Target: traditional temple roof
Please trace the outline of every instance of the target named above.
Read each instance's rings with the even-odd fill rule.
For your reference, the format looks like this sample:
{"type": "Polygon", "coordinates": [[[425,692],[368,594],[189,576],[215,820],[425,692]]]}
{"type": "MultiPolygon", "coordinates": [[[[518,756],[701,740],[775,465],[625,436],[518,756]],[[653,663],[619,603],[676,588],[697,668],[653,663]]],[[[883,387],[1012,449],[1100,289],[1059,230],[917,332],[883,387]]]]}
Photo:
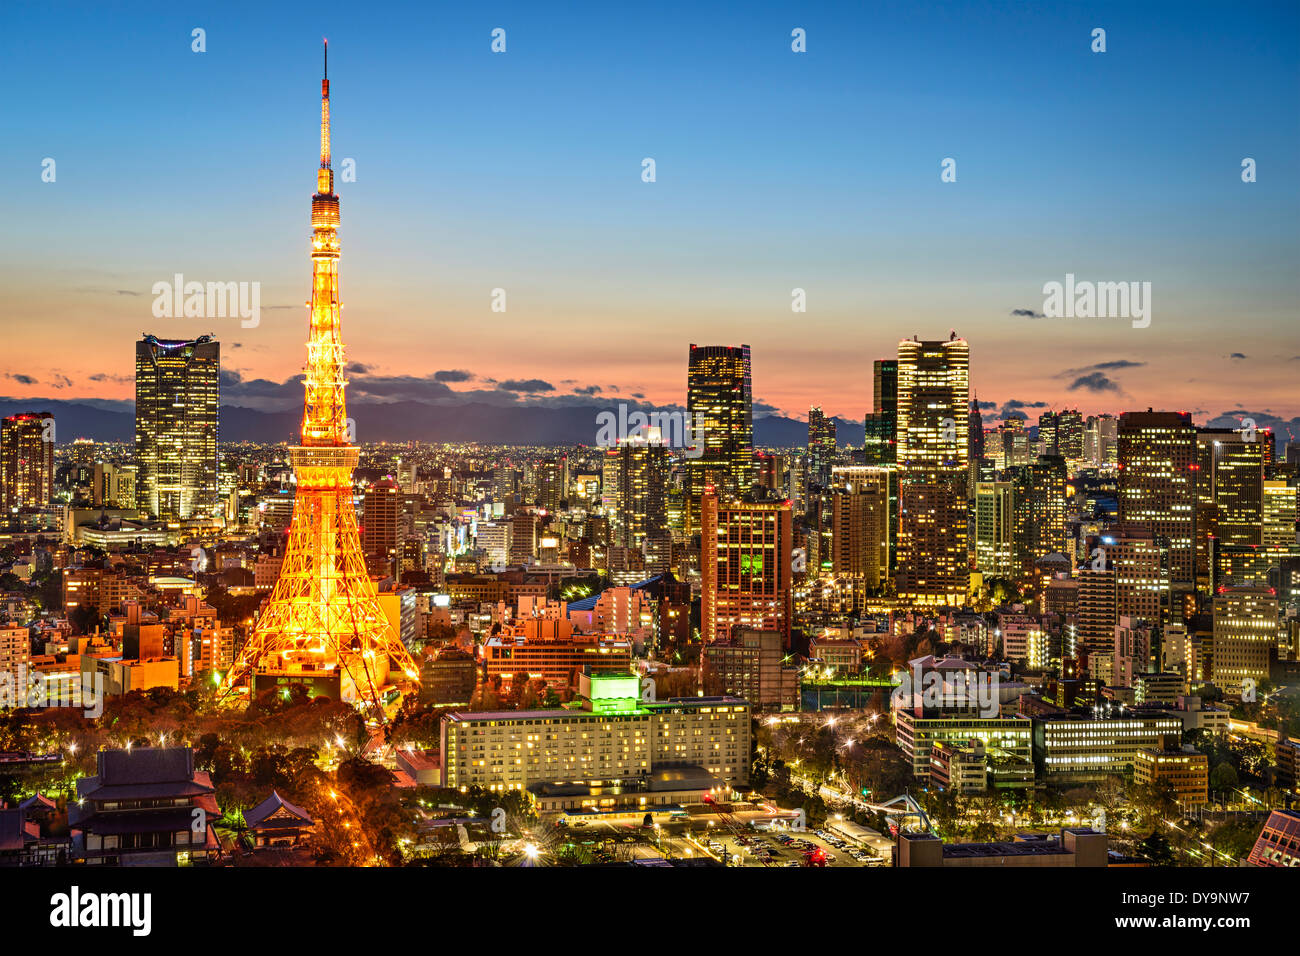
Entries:
{"type": "Polygon", "coordinates": [[[245,823],[251,829],[259,829],[296,828],[313,825],[313,821],[308,813],[280,796],[274,789],[271,795],[257,806],[244,814],[245,823]]]}
{"type": "Polygon", "coordinates": [[[132,750],[104,750],[97,754],[98,775],[77,780],[78,797],[95,801],[143,799],[202,795],[216,792],[207,773],[193,770],[192,750],[187,747],[139,748],[132,750]]]}

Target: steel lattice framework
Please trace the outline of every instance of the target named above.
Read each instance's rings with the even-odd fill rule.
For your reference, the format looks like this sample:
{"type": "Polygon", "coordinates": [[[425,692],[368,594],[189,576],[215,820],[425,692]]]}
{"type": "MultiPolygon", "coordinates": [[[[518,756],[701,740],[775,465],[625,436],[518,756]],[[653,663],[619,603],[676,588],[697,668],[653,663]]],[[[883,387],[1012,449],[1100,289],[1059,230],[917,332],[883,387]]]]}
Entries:
{"type": "Polygon", "coordinates": [[[329,80],[322,79],[321,154],[317,191],[312,200],[312,253],[313,280],[301,444],[290,450],[296,478],[296,496],[283,565],[267,606],[225,681],[227,691],[256,674],[339,678],[341,699],[372,706],[382,716],[381,691],[388,685],[392,666],[396,666],[399,681],[418,682],[418,667],[387,621],[362,553],[353,500],[352,474],[359,458],[346,417],[344,362],[338,286],[339,240],[339,199],[335,194],[330,152],[329,80]]]}

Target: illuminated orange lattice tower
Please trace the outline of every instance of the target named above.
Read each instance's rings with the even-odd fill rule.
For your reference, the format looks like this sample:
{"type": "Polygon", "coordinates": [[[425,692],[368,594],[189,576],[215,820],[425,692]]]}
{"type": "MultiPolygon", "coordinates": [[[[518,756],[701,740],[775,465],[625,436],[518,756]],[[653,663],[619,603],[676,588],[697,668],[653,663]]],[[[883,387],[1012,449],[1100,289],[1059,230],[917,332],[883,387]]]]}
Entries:
{"type": "Polygon", "coordinates": [[[346,416],[344,366],[338,283],[340,199],[334,194],[330,152],[329,82],[326,74],[322,81],[321,154],[316,193],[312,199],[312,262],[313,278],[301,445],[290,449],[296,477],[296,496],[283,564],[266,609],[225,681],[228,690],[245,680],[255,685],[296,682],[329,686],[337,679],[341,698],[382,710],[381,696],[395,666],[397,683],[418,681],[418,668],[387,620],[363,558],[352,496],[352,474],[359,457],[346,416]]]}

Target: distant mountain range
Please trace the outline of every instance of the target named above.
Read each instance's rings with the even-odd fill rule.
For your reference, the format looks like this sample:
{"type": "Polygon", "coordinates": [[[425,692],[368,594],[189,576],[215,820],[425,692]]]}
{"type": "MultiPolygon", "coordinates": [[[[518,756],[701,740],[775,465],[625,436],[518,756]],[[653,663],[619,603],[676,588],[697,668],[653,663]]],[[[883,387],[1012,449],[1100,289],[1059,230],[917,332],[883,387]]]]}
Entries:
{"type": "MultiPolygon", "coordinates": [[[[594,444],[596,433],[596,410],[591,406],[506,406],[477,403],[437,405],[409,401],[383,404],[350,403],[348,409],[356,423],[356,438],[360,443],[384,441],[466,442],[551,445],[594,444]]],[[[128,401],[115,408],[74,401],[24,402],[0,399],[0,416],[26,411],[52,412],[56,419],[56,441],[67,442],[83,437],[99,441],[134,441],[134,413],[128,401]]],[[[220,433],[221,441],[296,442],[302,418],[299,410],[269,412],[225,404],[221,410],[220,433]]],[[[754,419],[755,445],[774,447],[800,447],[807,443],[807,423],[779,416],[766,416],[754,419]]],[[[864,437],[863,423],[836,418],[838,443],[861,445],[864,437]]]]}

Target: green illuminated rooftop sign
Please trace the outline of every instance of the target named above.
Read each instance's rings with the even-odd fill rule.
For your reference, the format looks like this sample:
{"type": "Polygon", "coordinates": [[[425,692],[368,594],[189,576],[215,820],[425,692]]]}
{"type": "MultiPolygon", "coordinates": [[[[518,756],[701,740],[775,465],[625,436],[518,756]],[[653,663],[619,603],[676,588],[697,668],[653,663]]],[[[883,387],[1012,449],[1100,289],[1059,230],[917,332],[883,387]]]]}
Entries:
{"type": "Polygon", "coordinates": [[[624,699],[638,699],[640,695],[640,682],[638,677],[634,675],[612,674],[592,674],[590,678],[590,698],[593,702],[601,700],[624,699]]]}

